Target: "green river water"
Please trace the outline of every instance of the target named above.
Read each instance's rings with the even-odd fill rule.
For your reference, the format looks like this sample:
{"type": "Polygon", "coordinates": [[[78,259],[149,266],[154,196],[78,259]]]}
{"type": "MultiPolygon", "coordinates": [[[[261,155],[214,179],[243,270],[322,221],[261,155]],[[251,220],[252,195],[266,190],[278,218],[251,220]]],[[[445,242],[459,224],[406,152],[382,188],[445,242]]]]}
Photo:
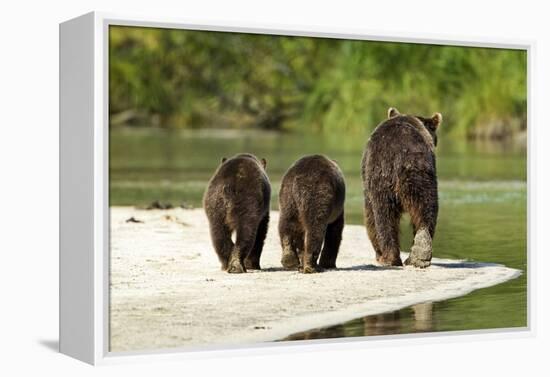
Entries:
{"type": "MultiPolygon", "coordinates": [[[[357,319],[340,325],[293,335],[287,339],[306,339],[403,333],[522,327],[527,326],[527,167],[525,146],[520,143],[479,143],[448,141],[440,134],[437,156],[440,208],[434,247],[434,257],[462,259],[503,264],[524,271],[521,277],[496,286],[479,290],[459,298],[433,303],[424,303],[394,312],[357,319]]],[[[360,159],[367,136],[348,136],[344,134],[330,137],[255,131],[186,130],[169,132],[161,130],[120,128],[110,131],[110,205],[146,206],[156,200],[173,204],[199,207],[206,184],[222,157],[246,151],[268,159],[267,171],[273,187],[272,208],[277,209],[277,197],[281,176],[293,161],[305,154],[322,153],[338,161],[346,177],[347,192],[345,210],[347,224],[362,224],[362,189],[360,175],[360,159]]],[[[409,250],[413,235],[405,216],[402,222],[401,243],[403,250],[409,250]]]]}

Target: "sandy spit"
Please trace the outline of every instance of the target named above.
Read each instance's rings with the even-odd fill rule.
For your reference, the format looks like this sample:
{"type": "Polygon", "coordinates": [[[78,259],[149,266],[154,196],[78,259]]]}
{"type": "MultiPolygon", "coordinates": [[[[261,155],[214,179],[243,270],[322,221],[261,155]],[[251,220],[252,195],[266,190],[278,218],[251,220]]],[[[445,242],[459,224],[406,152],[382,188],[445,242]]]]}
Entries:
{"type": "Polygon", "coordinates": [[[272,212],[270,226],[261,261],[263,270],[244,274],[229,274],[222,271],[210,241],[207,220],[202,209],[141,210],[130,207],[111,207],[110,348],[111,352],[156,350],[176,347],[191,349],[215,346],[247,344],[277,340],[297,332],[336,324],[359,317],[398,309],[418,303],[443,300],[467,294],[473,290],[497,284],[519,276],[522,272],[501,265],[434,258],[432,266],[424,270],[411,267],[387,268],[376,265],[373,251],[363,226],[346,225],[336,270],[310,275],[281,270],[279,240],[277,232],[278,212],[272,212]]]}

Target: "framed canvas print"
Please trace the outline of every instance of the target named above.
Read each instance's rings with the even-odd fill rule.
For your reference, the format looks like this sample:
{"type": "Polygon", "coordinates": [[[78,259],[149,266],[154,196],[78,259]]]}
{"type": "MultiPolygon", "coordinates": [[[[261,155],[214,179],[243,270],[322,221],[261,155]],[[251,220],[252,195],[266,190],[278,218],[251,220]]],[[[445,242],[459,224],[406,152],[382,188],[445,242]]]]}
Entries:
{"type": "Polygon", "coordinates": [[[497,334],[523,334],[531,332],[528,234],[529,202],[529,66],[532,44],[514,41],[426,39],[421,35],[381,35],[347,31],[216,25],[91,13],[60,24],[60,351],[92,364],[148,358],[293,350],[322,344],[370,346],[386,342],[408,342],[438,336],[451,340],[456,336],[488,337],[497,334]]]}

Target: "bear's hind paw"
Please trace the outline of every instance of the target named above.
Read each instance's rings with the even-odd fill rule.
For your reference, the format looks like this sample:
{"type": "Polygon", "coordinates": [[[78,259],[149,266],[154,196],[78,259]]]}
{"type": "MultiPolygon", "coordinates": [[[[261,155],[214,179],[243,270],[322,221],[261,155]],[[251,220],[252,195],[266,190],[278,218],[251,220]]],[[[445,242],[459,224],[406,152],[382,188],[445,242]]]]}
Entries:
{"type": "Polygon", "coordinates": [[[246,271],[245,267],[240,263],[238,262],[234,262],[230,264],[227,270],[228,273],[245,273],[246,271]]]}
{"type": "Polygon", "coordinates": [[[419,268],[426,268],[430,266],[431,265],[431,261],[430,260],[412,259],[412,261],[410,257],[405,260],[404,265],[409,266],[413,266],[419,268]]]}
{"type": "Polygon", "coordinates": [[[323,270],[323,269],[317,266],[306,266],[303,268],[299,271],[305,274],[308,274],[322,272],[323,270]]]}

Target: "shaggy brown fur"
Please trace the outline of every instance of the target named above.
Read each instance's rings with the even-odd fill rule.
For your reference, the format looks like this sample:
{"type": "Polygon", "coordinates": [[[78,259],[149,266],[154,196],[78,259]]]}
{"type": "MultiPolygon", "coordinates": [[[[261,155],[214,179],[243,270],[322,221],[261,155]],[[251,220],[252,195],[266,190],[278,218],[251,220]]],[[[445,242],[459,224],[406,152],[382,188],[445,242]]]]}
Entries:
{"type": "Polygon", "coordinates": [[[342,236],[344,221],[345,184],[343,175],[336,162],[320,155],[313,155],[301,158],[290,167],[283,177],[279,197],[280,218],[279,225],[279,230],[282,247],[282,264],[285,268],[292,269],[298,268],[305,273],[318,272],[322,268],[336,268],[336,260],[342,236]],[[319,265],[316,263],[319,257],[319,265]]]}
{"type": "Polygon", "coordinates": [[[223,158],[222,162],[211,179],[204,195],[203,203],[209,222],[212,242],[222,266],[222,270],[232,273],[242,273],[249,269],[260,269],[260,258],[268,228],[269,216],[269,207],[271,191],[270,183],[265,171],[266,163],[265,159],[259,160],[251,154],[239,154],[229,159],[223,158]],[[232,243],[232,232],[236,232],[236,242],[232,243]]]}
{"type": "Polygon", "coordinates": [[[365,221],[368,235],[376,252],[377,261],[384,265],[400,266],[399,224],[402,213],[407,211],[410,215],[415,237],[411,253],[405,263],[419,267],[426,267],[431,264],[432,252],[432,241],[435,230],[438,212],[438,198],[436,168],[434,149],[437,142],[436,131],[442,119],[441,114],[437,113],[430,118],[400,114],[395,108],[389,108],[388,119],[380,124],[373,132],[366,146],[362,161],[362,177],[364,189],[364,207],[365,221]]]}

